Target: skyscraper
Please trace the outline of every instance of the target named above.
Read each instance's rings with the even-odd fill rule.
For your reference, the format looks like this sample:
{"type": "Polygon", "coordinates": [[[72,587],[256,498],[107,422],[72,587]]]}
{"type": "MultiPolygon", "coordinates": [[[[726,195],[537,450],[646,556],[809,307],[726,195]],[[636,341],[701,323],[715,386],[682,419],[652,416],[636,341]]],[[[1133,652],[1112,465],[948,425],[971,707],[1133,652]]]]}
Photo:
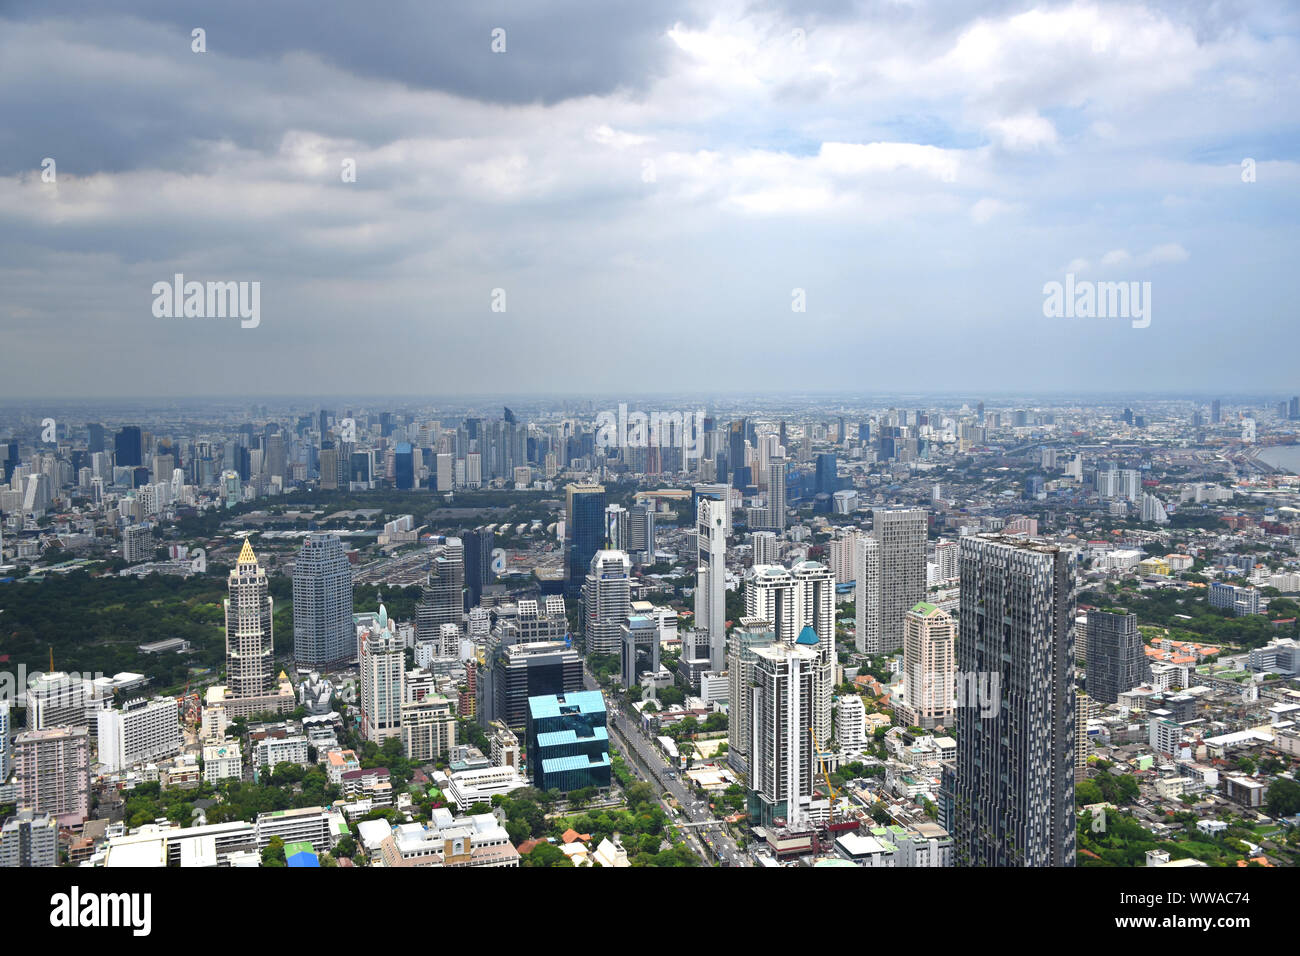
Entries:
{"type": "Polygon", "coordinates": [[[136,426],[124,426],[115,436],[114,444],[115,454],[115,466],[120,467],[136,467],[143,465],[143,457],[142,436],[140,428],[136,426]]]}
{"type": "Polygon", "coordinates": [[[903,648],[904,704],[901,709],[906,711],[904,718],[908,724],[929,730],[939,726],[950,728],[952,724],[954,698],[956,625],[952,617],[932,604],[920,602],[905,615],[905,631],[903,648]]]}
{"type": "Polygon", "coordinates": [[[874,588],[866,593],[869,602],[874,598],[879,610],[879,651],[872,651],[868,645],[867,652],[892,653],[902,646],[904,617],[926,594],[926,571],[925,548],[928,524],[927,513],[921,509],[900,509],[896,510],[878,510],[874,513],[872,535],[879,547],[879,571],[874,588]]]}
{"type": "Polygon", "coordinates": [[[697,500],[697,519],[696,526],[698,541],[697,584],[695,595],[695,621],[697,630],[705,630],[708,635],[710,669],[718,673],[725,668],[726,640],[725,626],[726,614],[725,562],[726,550],[725,503],[700,496],[697,500]]]}
{"type": "Polygon", "coordinates": [[[355,659],[357,650],[353,613],[352,568],[339,537],[332,534],[312,534],[306,539],[296,558],[293,575],[294,660],[298,670],[322,670],[344,665],[355,659]]]}
{"type": "Polygon", "coordinates": [[[813,727],[822,746],[828,745],[832,731],[832,702],[835,669],[838,664],[835,645],[835,583],[833,574],[828,567],[816,561],[802,561],[790,569],[795,585],[797,643],[810,647],[817,652],[818,662],[814,686],[813,727]]]}
{"type": "Polygon", "coordinates": [[[1137,625],[1137,616],[1131,613],[1109,612],[1094,609],[1087,612],[1086,670],[1088,695],[1092,700],[1105,704],[1116,703],[1120,694],[1128,691],[1151,679],[1151,669],[1137,625]]]}
{"type": "Polygon", "coordinates": [[[621,654],[622,628],[630,609],[630,581],[631,563],[625,551],[601,550],[593,555],[582,593],[582,605],[585,645],[587,654],[621,654]]]}
{"type": "Polygon", "coordinates": [[[605,546],[605,489],[603,485],[570,483],[566,488],[565,554],[565,598],[576,598],[580,596],[594,555],[605,546]]]}
{"type": "Polygon", "coordinates": [[[816,674],[818,667],[816,650],[801,644],[789,645],[779,642],[755,647],[750,702],[750,748],[749,799],[751,820],[767,827],[782,819],[791,825],[797,825],[806,817],[813,786],[813,743],[809,729],[813,727],[816,674]]]}
{"type": "Polygon", "coordinates": [[[767,483],[767,497],[769,517],[767,525],[779,535],[784,533],[786,526],[786,458],[773,458],[769,463],[766,479],[767,483]]]}
{"type": "Polygon", "coordinates": [[[959,866],[1074,866],[1076,831],[1074,807],[1075,690],[1071,676],[1074,657],[1071,608],[1072,570],[1069,556],[1055,546],[997,536],[963,537],[960,556],[961,605],[958,673],[988,678],[977,702],[959,692],[957,723],[958,752],[954,804],[954,845],[959,866]]]}
{"type": "Polygon", "coordinates": [[[655,564],[655,516],[653,503],[643,502],[634,503],[631,509],[629,521],[628,544],[629,555],[636,564],[655,564]]]}
{"type": "Polygon", "coordinates": [[[380,604],[377,621],[371,626],[360,630],[357,638],[360,664],[361,732],[365,739],[379,743],[391,737],[400,736],[401,729],[400,718],[402,705],[405,699],[405,649],[401,641],[392,634],[385,605],[380,604]]]}
{"type": "Polygon", "coordinates": [[[246,538],[236,563],[228,578],[228,596],[224,603],[226,630],[226,686],[231,696],[237,698],[257,697],[272,694],[276,686],[273,657],[273,599],[269,593],[267,573],[259,565],[250,543],[246,538]]]}
{"type": "Polygon", "coordinates": [[[461,534],[464,548],[466,602],[469,610],[478,606],[481,600],[484,587],[492,583],[496,578],[492,569],[492,554],[495,544],[495,530],[481,527],[461,534]]]}
{"type": "Polygon", "coordinates": [[[753,682],[753,671],[756,660],[755,649],[773,644],[776,639],[772,624],[759,618],[743,617],[732,631],[728,641],[729,712],[727,760],[730,766],[739,773],[748,774],[751,739],[751,689],[753,682]]]}
{"type": "Polygon", "coordinates": [[[416,639],[420,642],[440,641],[442,624],[453,624],[460,628],[464,620],[465,549],[460,538],[450,537],[438,548],[432,560],[429,574],[416,610],[416,639]]]}

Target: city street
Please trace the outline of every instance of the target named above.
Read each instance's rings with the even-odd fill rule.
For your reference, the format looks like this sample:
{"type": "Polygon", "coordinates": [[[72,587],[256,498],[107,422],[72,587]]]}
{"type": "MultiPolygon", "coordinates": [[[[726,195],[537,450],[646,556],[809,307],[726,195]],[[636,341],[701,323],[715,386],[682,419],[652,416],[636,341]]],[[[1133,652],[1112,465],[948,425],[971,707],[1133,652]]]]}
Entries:
{"type": "MultiPolygon", "coordinates": [[[[621,750],[631,769],[654,784],[661,792],[671,795],[681,808],[682,817],[679,821],[679,829],[688,843],[708,863],[717,862],[724,866],[749,866],[751,862],[746,854],[739,849],[722,822],[704,823],[714,819],[707,800],[697,797],[680,777],[678,768],[670,766],[652,739],[643,734],[636,724],[623,715],[621,708],[610,704],[607,697],[611,738],[621,750]],[[680,826],[681,822],[704,825],[694,826],[680,826]]],[[[584,684],[588,690],[600,690],[594,679],[584,668],[584,684]]]]}

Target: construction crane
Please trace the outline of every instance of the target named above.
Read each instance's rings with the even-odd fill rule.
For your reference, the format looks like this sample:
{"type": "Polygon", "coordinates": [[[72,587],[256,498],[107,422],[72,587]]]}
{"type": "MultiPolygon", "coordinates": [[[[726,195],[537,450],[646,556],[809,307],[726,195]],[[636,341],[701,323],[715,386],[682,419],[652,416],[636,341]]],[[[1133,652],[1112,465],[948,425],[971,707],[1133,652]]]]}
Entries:
{"type": "Polygon", "coordinates": [[[840,792],[832,784],[826,764],[822,756],[822,751],[813,728],[809,728],[819,768],[823,776],[829,797],[829,811],[825,827],[817,827],[814,832],[816,837],[815,849],[830,845],[834,840],[837,833],[856,830],[860,822],[851,814],[847,817],[837,820],[835,816],[836,800],[840,792]]]}
{"type": "Polygon", "coordinates": [[[822,757],[822,750],[816,736],[815,728],[809,728],[809,732],[813,742],[814,750],[818,763],[819,768],[823,776],[829,796],[832,812],[835,805],[835,800],[839,792],[832,785],[824,759],[822,757]]]}

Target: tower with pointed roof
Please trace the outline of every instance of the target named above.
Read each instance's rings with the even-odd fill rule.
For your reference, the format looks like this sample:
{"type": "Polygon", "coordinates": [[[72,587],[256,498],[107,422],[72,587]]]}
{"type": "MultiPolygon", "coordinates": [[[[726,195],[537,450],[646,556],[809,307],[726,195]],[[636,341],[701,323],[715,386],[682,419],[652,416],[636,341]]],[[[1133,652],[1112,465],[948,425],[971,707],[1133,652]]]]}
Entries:
{"type": "Polygon", "coordinates": [[[228,596],[224,602],[226,633],[226,687],[233,698],[261,697],[273,694],[277,686],[273,652],[273,599],[270,595],[267,574],[260,566],[249,540],[245,540],[237,561],[228,578],[228,596]]]}

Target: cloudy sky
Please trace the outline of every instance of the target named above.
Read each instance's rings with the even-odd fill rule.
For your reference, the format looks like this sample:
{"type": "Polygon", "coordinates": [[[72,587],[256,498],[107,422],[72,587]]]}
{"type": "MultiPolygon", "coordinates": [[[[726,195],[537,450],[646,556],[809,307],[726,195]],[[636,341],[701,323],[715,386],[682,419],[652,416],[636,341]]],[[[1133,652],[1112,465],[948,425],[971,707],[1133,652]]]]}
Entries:
{"type": "Polygon", "coordinates": [[[1299,15],[1293,2],[1198,0],[1165,3],[735,2],[342,3],[242,0],[207,5],[148,0],[132,4],[13,0],[0,5],[0,396],[154,395],[732,390],[1297,390],[1299,15]],[[190,281],[261,282],[260,321],[155,317],[153,286],[178,272],[190,281]],[[1150,282],[1152,321],[1044,317],[1044,284],[1075,280],[1150,282]]]}

